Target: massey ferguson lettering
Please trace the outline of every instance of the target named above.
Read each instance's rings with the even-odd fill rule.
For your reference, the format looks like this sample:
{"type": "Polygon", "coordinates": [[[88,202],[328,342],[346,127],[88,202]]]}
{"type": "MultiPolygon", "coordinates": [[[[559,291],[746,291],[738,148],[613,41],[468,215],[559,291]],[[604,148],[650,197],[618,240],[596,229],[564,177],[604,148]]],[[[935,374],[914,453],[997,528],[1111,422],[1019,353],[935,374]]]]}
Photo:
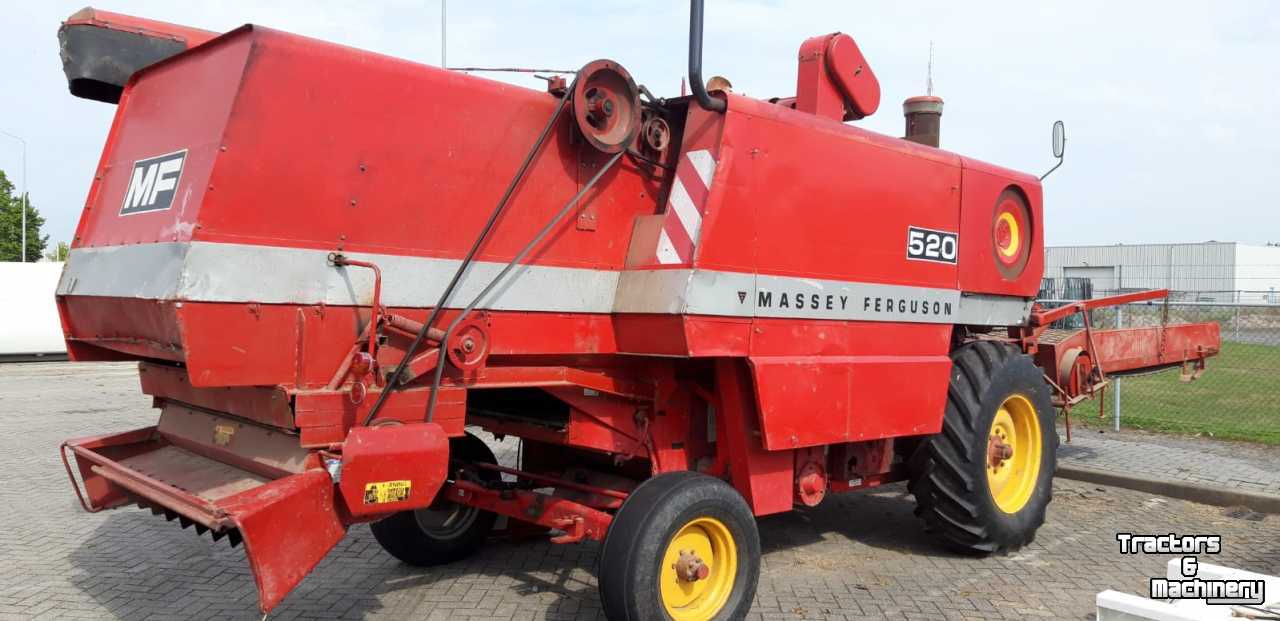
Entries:
{"type": "Polygon", "coordinates": [[[942,323],[953,321],[958,309],[959,297],[956,292],[860,283],[851,283],[837,287],[818,287],[807,291],[802,287],[787,289],[758,287],[752,296],[743,290],[738,292],[738,302],[748,304],[754,299],[755,315],[765,317],[788,317],[837,320],[942,323]]]}
{"type": "Polygon", "coordinates": [[[770,315],[777,316],[783,311],[792,311],[801,316],[820,318],[835,319],[900,320],[908,318],[935,318],[942,320],[953,315],[955,310],[953,301],[907,295],[897,296],[860,295],[847,293],[817,293],[758,289],[756,293],[756,308],[780,311],[770,315]],[[851,297],[855,306],[850,306],[851,297]]]}
{"type": "Polygon", "coordinates": [[[914,299],[870,297],[863,297],[863,310],[867,312],[900,315],[937,316],[948,317],[953,314],[953,304],[949,302],[923,299],[914,299]]]}
{"type": "MultiPolygon", "coordinates": [[[[776,308],[789,308],[799,310],[826,310],[831,311],[838,310],[842,311],[847,308],[848,296],[831,294],[808,294],[801,292],[790,293],[781,291],[776,298],[776,308]]],[[[775,301],[774,292],[759,290],[757,294],[757,308],[774,308],[775,301]]]]}
{"type": "Polygon", "coordinates": [[[187,151],[184,150],[136,161],[134,165],[119,215],[129,215],[146,212],[166,210],[170,208],[177,191],[187,151]]]}

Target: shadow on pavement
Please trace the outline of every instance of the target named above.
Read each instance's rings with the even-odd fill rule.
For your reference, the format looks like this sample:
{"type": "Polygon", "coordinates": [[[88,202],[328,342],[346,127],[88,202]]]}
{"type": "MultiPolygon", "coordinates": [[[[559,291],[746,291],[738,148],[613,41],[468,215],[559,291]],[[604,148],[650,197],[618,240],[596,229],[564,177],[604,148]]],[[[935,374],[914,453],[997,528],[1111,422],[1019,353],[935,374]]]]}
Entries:
{"type": "Polygon", "coordinates": [[[915,500],[906,490],[905,482],[866,491],[830,496],[818,507],[801,509],[760,519],[762,545],[766,555],[794,554],[797,548],[837,537],[855,543],[904,554],[951,558],[964,558],[944,548],[925,533],[922,522],[914,516],[915,500]]]}
{"type": "MultiPolygon", "coordinates": [[[[284,620],[301,616],[325,618],[364,618],[370,616],[412,617],[416,608],[448,608],[455,604],[475,607],[470,590],[477,585],[487,593],[509,592],[511,601],[532,597],[530,604],[544,610],[587,610],[599,608],[594,579],[596,545],[555,546],[544,541],[516,543],[496,540],[471,559],[440,568],[417,568],[404,565],[383,552],[366,526],[357,526],[269,617],[284,620]]],[[[117,618],[232,619],[259,619],[256,588],[243,549],[216,542],[141,509],[125,508],[110,511],[93,532],[68,556],[73,568],[67,580],[117,618]]]]}
{"type": "MultiPolygon", "coordinates": [[[[541,539],[519,542],[496,539],[473,558],[441,568],[416,568],[403,565],[383,552],[365,526],[354,527],[343,541],[271,615],[271,620],[300,617],[363,618],[370,616],[417,617],[429,611],[458,607],[473,608],[482,599],[495,606],[577,615],[600,610],[595,580],[598,543],[556,546],[541,539]]],[[[210,539],[142,510],[125,508],[111,511],[85,542],[72,552],[70,582],[117,618],[165,617],[179,619],[205,618],[258,619],[255,587],[243,550],[210,539]]],[[[831,496],[819,507],[759,519],[766,568],[808,564],[821,568],[823,550],[848,549],[844,546],[810,546],[835,537],[902,554],[948,557],[958,556],[934,544],[912,513],[914,500],[899,483],[875,491],[831,496]]]]}

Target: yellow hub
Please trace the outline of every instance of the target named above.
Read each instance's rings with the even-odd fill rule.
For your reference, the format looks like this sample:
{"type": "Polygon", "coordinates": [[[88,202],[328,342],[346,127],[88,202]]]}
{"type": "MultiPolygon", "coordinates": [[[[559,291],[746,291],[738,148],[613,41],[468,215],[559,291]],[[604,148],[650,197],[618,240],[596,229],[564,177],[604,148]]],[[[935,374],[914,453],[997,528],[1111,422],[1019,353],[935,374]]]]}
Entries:
{"type": "Polygon", "coordinates": [[[722,522],[713,518],[699,517],[689,522],[679,529],[667,547],[660,566],[659,586],[663,607],[675,621],[703,621],[713,618],[724,606],[733,590],[738,561],[736,546],[730,531],[722,522]]]}
{"type": "Polygon", "coordinates": [[[1005,399],[997,411],[991,427],[988,442],[987,478],[992,497],[998,507],[1006,513],[1017,513],[1025,506],[1033,494],[1038,478],[1042,455],[1043,446],[1039,419],[1035,408],[1027,398],[1019,394],[1014,394],[1005,399]]]}

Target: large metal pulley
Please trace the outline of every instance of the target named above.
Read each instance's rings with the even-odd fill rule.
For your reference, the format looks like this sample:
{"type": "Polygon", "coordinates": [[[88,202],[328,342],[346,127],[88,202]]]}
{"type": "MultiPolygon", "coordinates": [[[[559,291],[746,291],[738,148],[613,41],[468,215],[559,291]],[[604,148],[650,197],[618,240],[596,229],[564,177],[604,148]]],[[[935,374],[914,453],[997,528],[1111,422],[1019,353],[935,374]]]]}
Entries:
{"type": "Polygon", "coordinates": [[[606,153],[617,153],[627,148],[634,140],[641,124],[641,114],[638,88],[629,73],[620,65],[614,61],[602,59],[590,62],[579,71],[572,97],[572,102],[575,119],[585,139],[595,148],[606,153]]]}

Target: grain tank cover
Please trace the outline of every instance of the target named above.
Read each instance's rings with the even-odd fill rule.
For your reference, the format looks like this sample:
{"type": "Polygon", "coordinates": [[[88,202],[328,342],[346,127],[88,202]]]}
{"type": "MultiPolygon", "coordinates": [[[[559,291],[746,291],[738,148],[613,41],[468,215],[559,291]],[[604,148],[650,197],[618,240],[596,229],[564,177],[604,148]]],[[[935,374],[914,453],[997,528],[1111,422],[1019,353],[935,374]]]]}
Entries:
{"type": "MultiPolygon", "coordinates": [[[[372,274],[336,268],[325,260],[331,251],[376,261],[386,270],[385,304],[420,308],[434,300],[504,189],[497,179],[515,170],[559,100],[550,94],[255,26],[245,26],[139,71],[125,86],[58,293],[73,359],[116,357],[160,359],[188,364],[194,383],[273,384],[297,380],[298,347],[281,359],[274,335],[299,331],[292,305],[350,309],[371,304],[372,274]]],[[[534,277],[523,278],[491,300],[492,308],[608,311],[628,245],[600,241],[628,239],[636,214],[652,214],[657,205],[641,174],[632,168],[611,173],[592,201],[599,222],[587,228],[568,223],[556,243],[537,255],[553,278],[577,268],[586,276],[575,281],[588,295],[542,296],[534,277]]],[[[515,198],[519,212],[498,231],[482,261],[511,257],[580,184],[575,171],[598,165],[608,156],[573,137],[574,123],[559,123],[515,198]]],[[[328,328],[315,327],[333,348],[360,324],[339,324],[330,309],[328,328]]]]}

